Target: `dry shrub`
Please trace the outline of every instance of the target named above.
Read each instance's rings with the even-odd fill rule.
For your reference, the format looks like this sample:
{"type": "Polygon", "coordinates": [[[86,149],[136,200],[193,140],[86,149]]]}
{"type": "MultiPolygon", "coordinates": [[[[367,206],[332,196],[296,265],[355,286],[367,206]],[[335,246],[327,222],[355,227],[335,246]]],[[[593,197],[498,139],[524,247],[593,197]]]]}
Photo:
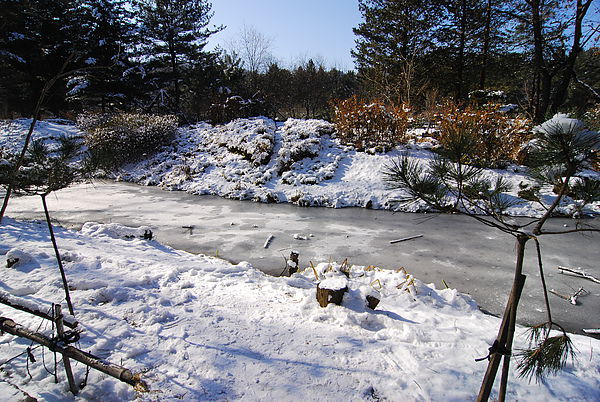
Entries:
{"type": "Polygon", "coordinates": [[[343,144],[355,146],[359,150],[373,147],[387,149],[395,146],[406,141],[406,133],[408,125],[409,113],[408,108],[386,105],[380,101],[365,102],[355,95],[345,100],[334,101],[334,122],[338,137],[343,144]]]}
{"type": "Polygon", "coordinates": [[[531,122],[524,118],[511,118],[504,113],[496,106],[488,106],[484,108],[478,108],[471,106],[462,109],[453,104],[447,104],[437,116],[437,121],[439,128],[439,143],[444,148],[455,142],[457,136],[467,136],[472,152],[470,160],[464,162],[484,167],[502,167],[511,162],[519,162],[519,152],[521,148],[530,138],[531,122]]]}
{"type": "Polygon", "coordinates": [[[153,154],[163,146],[169,144],[175,135],[178,125],[178,120],[177,116],[167,115],[159,116],[153,115],[129,113],[119,114],[83,114],[77,117],[77,126],[86,132],[85,141],[94,163],[100,167],[109,169],[116,168],[126,163],[140,160],[153,154]]]}
{"type": "Polygon", "coordinates": [[[587,127],[591,129],[596,131],[600,131],[600,102],[587,111],[584,116],[584,121],[587,127]]]}

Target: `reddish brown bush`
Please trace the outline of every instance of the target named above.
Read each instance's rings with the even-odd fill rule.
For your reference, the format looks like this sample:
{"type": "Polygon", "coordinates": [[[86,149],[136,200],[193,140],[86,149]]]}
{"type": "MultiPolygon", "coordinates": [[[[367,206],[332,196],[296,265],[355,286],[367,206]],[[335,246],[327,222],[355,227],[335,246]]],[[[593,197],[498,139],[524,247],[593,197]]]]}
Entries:
{"type": "Polygon", "coordinates": [[[467,163],[485,167],[498,167],[511,162],[519,162],[519,152],[522,146],[530,137],[531,122],[527,119],[510,117],[500,111],[498,107],[477,108],[470,106],[462,109],[453,104],[448,104],[436,115],[438,127],[440,131],[438,139],[442,148],[454,142],[456,136],[466,136],[472,144],[473,153],[467,163]]]}
{"type": "Polygon", "coordinates": [[[364,102],[355,95],[349,99],[334,101],[334,123],[339,138],[343,144],[352,145],[361,150],[374,147],[391,148],[406,141],[406,133],[408,125],[409,112],[407,108],[385,105],[380,101],[364,102]]]}

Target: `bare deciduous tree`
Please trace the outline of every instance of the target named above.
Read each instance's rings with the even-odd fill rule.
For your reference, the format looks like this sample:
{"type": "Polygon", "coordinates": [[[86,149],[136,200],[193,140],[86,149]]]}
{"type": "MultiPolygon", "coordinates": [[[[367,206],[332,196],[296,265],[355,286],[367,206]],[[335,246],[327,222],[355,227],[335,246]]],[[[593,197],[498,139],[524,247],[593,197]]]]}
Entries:
{"type": "Polygon", "coordinates": [[[273,44],[273,40],[260,32],[252,26],[244,25],[238,34],[235,39],[231,40],[228,45],[230,52],[238,55],[241,59],[245,69],[254,74],[266,72],[269,66],[274,60],[272,53],[273,44]]]}

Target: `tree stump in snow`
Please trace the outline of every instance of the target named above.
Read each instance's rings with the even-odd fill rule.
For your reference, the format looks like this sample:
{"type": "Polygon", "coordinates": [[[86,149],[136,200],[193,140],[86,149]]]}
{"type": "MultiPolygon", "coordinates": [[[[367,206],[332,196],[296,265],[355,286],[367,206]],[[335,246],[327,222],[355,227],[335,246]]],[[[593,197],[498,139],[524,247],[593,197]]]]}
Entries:
{"type": "Polygon", "coordinates": [[[333,303],[337,305],[341,305],[343,298],[344,293],[348,290],[347,283],[347,279],[344,277],[336,277],[332,278],[328,278],[320,282],[317,286],[317,290],[316,297],[321,307],[326,307],[329,303],[333,303]]]}
{"type": "Polygon", "coordinates": [[[291,251],[289,259],[288,266],[288,276],[290,276],[297,272],[298,272],[299,266],[299,253],[296,251],[291,251]],[[289,262],[291,262],[295,264],[293,267],[289,262]]]}
{"type": "Polygon", "coordinates": [[[376,297],[371,295],[367,295],[366,297],[367,305],[370,309],[374,310],[376,308],[380,301],[380,299],[376,297]]]}

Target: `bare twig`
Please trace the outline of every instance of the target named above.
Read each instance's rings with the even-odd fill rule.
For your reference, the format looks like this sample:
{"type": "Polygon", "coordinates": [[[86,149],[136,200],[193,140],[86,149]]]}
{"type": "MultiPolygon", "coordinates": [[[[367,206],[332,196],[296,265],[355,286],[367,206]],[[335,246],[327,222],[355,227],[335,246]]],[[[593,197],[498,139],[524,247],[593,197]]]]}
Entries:
{"type": "Polygon", "coordinates": [[[562,272],[560,273],[564,273],[566,272],[573,275],[587,279],[600,284],[600,280],[582,270],[560,266],[557,268],[562,272]]]}
{"type": "Polygon", "coordinates": [[[423,234],[418,234],[420,235],[416,235],[404,238],[394,240],[390,241],[390,244],[393,244],[410,240],[423,237],[423,234]]]}

